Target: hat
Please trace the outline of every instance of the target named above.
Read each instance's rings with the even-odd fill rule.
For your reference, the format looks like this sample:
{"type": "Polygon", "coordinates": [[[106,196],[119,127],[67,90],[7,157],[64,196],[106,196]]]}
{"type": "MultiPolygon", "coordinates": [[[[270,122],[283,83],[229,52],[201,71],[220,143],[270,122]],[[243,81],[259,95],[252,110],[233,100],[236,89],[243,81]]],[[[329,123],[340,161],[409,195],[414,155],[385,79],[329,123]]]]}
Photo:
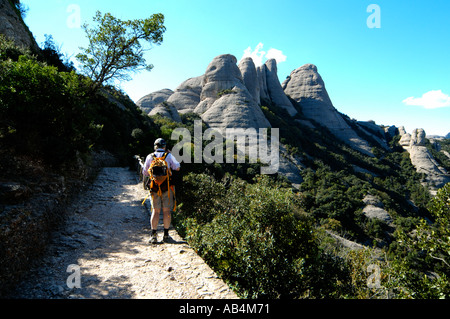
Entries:
{"type": "Polygon", "coordinates": [[[166,146],[166,141],[164,139],[160,138],[156,140],[154,144],[155,146],[159,146],[161,147],[166,146]]]}

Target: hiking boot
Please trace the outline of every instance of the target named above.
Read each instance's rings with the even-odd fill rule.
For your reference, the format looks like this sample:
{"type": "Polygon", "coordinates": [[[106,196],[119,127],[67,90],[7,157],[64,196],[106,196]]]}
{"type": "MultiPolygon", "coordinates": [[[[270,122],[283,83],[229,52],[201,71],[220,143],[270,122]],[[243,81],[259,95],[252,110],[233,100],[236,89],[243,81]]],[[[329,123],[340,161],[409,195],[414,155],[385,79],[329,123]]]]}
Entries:
{"type": "Polygon", "coordinates": [[[151,238],[149,242],[149,243],[153,244],[157,244],[158,240],[157,242],[157,236],[158,235],[154,234],[150,236],[152,237],[151,238]]]}
{"type": "Polygon", "coordinates": [[[164,235],[163,240],[163,242],[168,243],[171,241],[171,237],[168,235],[164,235]]]}

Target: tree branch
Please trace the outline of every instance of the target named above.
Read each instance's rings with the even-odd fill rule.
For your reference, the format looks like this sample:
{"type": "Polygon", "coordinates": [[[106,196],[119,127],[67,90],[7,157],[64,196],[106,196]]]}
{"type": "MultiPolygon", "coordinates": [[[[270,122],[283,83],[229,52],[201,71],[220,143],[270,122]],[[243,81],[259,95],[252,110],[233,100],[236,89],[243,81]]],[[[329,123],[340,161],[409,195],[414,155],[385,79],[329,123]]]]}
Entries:
{"type": "Polygon", "coordinates": [[[450,267],[450,264],[447,263],[445,259],[438,257],[434,256],[430,253],[429,252],[429,256],[433,258],[441,261],[448,267],[450,267]]]}

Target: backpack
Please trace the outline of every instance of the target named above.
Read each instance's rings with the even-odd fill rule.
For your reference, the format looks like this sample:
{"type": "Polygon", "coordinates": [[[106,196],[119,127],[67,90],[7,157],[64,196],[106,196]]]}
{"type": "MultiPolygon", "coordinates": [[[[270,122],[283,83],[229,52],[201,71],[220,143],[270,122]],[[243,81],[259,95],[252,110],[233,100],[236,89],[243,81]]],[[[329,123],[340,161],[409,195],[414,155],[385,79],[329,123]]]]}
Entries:
{"type": "Polygon", "coordinates": [[[170,180],[171,172],[167,162],[166,161],[166,157],[170,154],[166,152],[162,157],[158,157],[154,154],[152,154],[153,159],[151,163],[148,171],[149,175],[149,183],[150,183],[149,187],[151,192],[157,192],[160,197],[163,192],[167,191],[170,187],[170,180]]]}

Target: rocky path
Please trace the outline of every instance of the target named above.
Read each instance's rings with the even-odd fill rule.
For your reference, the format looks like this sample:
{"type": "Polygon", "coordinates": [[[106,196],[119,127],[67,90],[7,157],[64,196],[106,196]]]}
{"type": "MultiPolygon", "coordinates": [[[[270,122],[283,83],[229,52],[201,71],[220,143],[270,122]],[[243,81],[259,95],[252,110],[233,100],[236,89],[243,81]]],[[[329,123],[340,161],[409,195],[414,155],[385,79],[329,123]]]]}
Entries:
{"type": "MultiPolygon", "coordinates": [[[[148,209],[140,204],[147,194],[137,181],[134,173],[125,168],[104,168],[93,185],[69,208],[67,224],[54,235],[45,258],[35,267],[18,287],[12,298],[79,299],[119,298],[134,299],[233,299],[238,297],[229,288],[204,262],[186,242],[172,228],[170,232],[173,242],[155,245],[148,244],[150,230],[148,209]]],[[[161,232],[158,240],[162,239],[161,232]]]]}

